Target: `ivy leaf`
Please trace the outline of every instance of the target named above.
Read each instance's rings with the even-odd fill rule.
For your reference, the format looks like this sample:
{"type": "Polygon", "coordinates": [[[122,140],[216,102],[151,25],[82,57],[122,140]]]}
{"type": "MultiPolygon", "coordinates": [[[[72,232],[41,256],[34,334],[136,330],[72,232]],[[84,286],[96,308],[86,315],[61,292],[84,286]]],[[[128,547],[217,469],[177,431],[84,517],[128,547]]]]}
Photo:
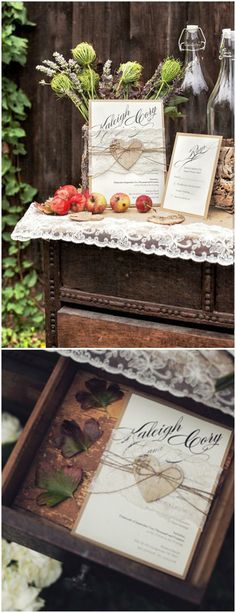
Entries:
{"type": "Polygon", "coordinates": [[[82,410],[87,410],[93,408],[98,408],[100,407],[106,409],[107,406],[120,399],[125,395],[121,390],[118,384],[109,384],[104,380],[93,378],[88,380],[85,384],[88,391],[81,391],[76,394],[76,399],[80,404],[82,410]]]}
{"type": "Polygon", "coordinates": [[[59,442],[59,446],[61,450],[64,457],[69,458],[77,454],[88,450],[91,446],[94,443],[100,438],[103,432],[100,427],[98,421],[92,418],[86,421],[83,430],[81,428],[74,420],[64,420],[61,425],[61,436],[59,442]]]}
{"type": "Polygon", "coordinates": [[[44,492],[37,497],[37,503],[41,506],[45,505],[51,507],[53,507],[70,497],[73,497],[73,494],[81,482],[83,477],[83,472],[81,468],[69,467],[65,467],[64,469],[47,471],[38,471],[36,475],[36,486],[45,490],[44,492]]]}

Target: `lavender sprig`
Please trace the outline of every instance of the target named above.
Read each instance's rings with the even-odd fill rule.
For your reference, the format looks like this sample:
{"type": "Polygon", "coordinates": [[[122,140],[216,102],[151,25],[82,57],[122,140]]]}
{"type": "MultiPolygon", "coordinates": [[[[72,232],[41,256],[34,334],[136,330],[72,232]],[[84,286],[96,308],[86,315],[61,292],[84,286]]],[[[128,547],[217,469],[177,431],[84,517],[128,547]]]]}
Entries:
{"type": "Polygon", "coordinates": [[[56,74],[56,70],[54,70],[46,66],[38,65],[37,64],[36,69],[39,71],[45,73],[48,77],[52,77],[56,74]]]}
{"type": "Polygon", "coordinates": [[[111,66],[112,62],[108,59],[105,63],[103,67],[103,70],[101,78],[99,82],[98,89],[99,94],[101,98],[109,98],[114,97],[113,92],[113,76],[111,72],[111,66]]]}
{"type": "Polygon", "coordinates": [[[158,87],[160,82],[162,66],[163,66],[163,62],[160,62],[157,68],[152,76],[146,83],[143,88],[142,93],[142,98],[146,98],[150,97],[150,94],[155,91],[158,87]]]}
{"type": "Polygon", "coordinates": [[[64,70],[68,67],[68,63],[65,59],[63,55],[55,51],[53,54],[53,58],[54,57],[57,64],[64,70]]]}

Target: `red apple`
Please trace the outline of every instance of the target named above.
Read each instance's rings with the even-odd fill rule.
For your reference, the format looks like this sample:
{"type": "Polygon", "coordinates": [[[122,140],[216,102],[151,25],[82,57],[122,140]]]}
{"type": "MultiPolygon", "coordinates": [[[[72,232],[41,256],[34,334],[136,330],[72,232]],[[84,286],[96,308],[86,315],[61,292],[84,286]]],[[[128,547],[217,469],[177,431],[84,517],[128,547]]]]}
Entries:
{"type": "Polygon", "coordinates": [[[105,209],[107,205],[106,198],[101,194],[97,193],[88,194],[88,195],[86,203],[86,207],[87,211],[91,212],[94,214],[102,213],[105,209]]]}
{"type": "Polygon", "coordinates": [[[70,207],[69,200],[66,200],[57,196],[56,196],[50,201],[50,205],[52,212],[57,214],[58,215],[66,215],[68,212],[70,207]]]}
{"type": "Polygon", "coordinates": [[[116,193],[111,197],[110,201],[110,205],[114,212],[120,213],[124,212],[129,208],[130,204],[130,199],[128,195],[123,193],[116,193]]]}
{"type": "Polygon", "coordinates": [[[145,195],[140,195],[136,200],[136,206],[137,210],[141,213],[144,213],[151,209],[153,204],[152,200],[149,196],[145,195]]]}
{"type": "Polygon", "coordinates": [[[69,207],[71,211],[76,212],[80,212],[84,210],[85,208],[86,202],[86,198],[84,194],[76,192],[78,193],[74,195],[69,199],[69,207]]]}
{"type": "Polygon", "coordinates": [[[57,189],[54,195],[55,196],[59,196],[63,198],[70,198],[74,195],[78,193],[77,189],[75,186],[71,185],[65,185],[57,189]]]}

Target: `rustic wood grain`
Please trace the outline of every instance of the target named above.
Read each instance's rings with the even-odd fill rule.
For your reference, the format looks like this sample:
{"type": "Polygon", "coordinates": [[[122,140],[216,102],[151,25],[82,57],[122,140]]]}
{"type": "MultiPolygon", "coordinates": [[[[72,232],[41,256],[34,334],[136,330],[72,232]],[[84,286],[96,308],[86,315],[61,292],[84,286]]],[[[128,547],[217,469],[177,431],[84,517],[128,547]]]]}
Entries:
{"type": "Polygon", "coordinates": [[[3,469],[2,486],[2,493],[6,504],[10,504],[15,495],[20,483],[29,467],[35,454],[35,450],[43,438],[51,422],[54,413],[61,398],[68,388],[76,370],[76,364],[64,358],[60,358],[53,371],[37,402],[24,430],[21,434],[14,448],[9,460],[3,469]],[[33,439],[35,447],[31,444],[33,439]],[[17,464],[17,471],[15,465],[15,464],[17,464]]]}
{"type": "MultiPolygon", "coordinates": [[[[129,252],[121,252],[120,250],[93,246],[71,244],[64,242],[57,243],[44,241],[45,267],[46,325],[48,346],[58,346],[56,314],[60,307],[73,303],[78,307],[87,306],[91,308],[113,313],[155,318],[173,324],[180,322],[188,326],[199,324],[209,328],[213,326],[226,331],[233,329],[233,290],[234,284],[233,267],[224,267],[207,263],[198,264],[194,262],[129,252]]],[[[68,340],[65,346],[69,346],[68,340]]]]}
{"type": "MultiPolygon", "coordinates": [[[[35,66],[46,58],[51,58],[54,49],[64,53],[66,57],[70,57],[70,49],[79,42],[87,40],[93,43],[96,49],[99,62],[103,62],[110,57],[115,68],[122,61],[133,59],[140,61],[144,66],[144,77],[150,77],[160,60],[168,54],[179,55],[178,40],[182,28],[188,23],[198,23],[204,30],[207,40],[207,46],[205,54],[205,65],[214,82],[219,70],[218,52],[221,27],[233,27],[233,2],[53,2],[27,2],[29,18],[36,23],[36,27],[27,29],[29,40],[29,50],[26,68],[20,69],[19,82],[33,103],[26,124],[28,157],[21,162],[23,178],[36,186],[39,190],[38,199],[44,199],[63,183],[78,183],[80,172],[80,162],[82,151],[81,129],[82,121],[76,109],[72,109],[70,101],[56,98],[49,87],[39,87],[40,73],[35,72],[35,66]]],[[[175,131],[175,123],[167,122],[167,143],[169,150],[175,131]]]]}
{"type": "Polygon", "coordinates": [[[25,126],[27,134],[26,146],[28,153],[26,159],[22,158],[22,178],[27,180],[38,189],[38,198],[40,202],[53,193],[58,186],[67,183],[71,183],[71,115],[72,111],[70,101],[55,96],[50,87],[43,87],[37,83],[45,76],[34,69],[36,65],[41,63],[43,59],[52,59],[52,54],[55,50],[64,53],[66,57],[70,54],[72,33],[73,9],[73,2],[28,2],[27,6],[29,18],[36,24],[34,28],[27,30],[29,41],[27,66],[21,71],[20,84],[28,96],[32,104],[32,108],[30,112],[25,126]]]}
{"type": "Polygon", "coordinates": [[[122,347],[131,348],[144,347],[155,348],[166,347],[170,348],[179,347],[226,347],[234,347],[233,339],[231,335],[218,332],[198,330],[193,328],[180,327],[138,320],[80,310],[67,307],[62,307],[58,312],[57,316],[58,326],[58,343],[60,347],[122,347]]]}
{"type": "Polygon", "coordinates": [[[60,307],[60,298],[59,294],[60,280],[60,245],[59,241],[43,241],[44,269],[44,276],[45,282],[44,286],[45,306],[46,342],[47,346],[57,346],[57,312],[60,307]]]}
{"type": "Polygon", "coordinates": [[[177,258],[158,257],[154,255],[145,255],[139,252],[124,252],[118,249],[114,250],[108,247],[102,248],[84,245],[78,246],[61,242],[61,285],[67,287],[91,293],[149,302],[160,304],[180,306],[193,309],[201,307],[201,266],[191,261],[185,261],[183,271],[183,261],[177,258]]]}

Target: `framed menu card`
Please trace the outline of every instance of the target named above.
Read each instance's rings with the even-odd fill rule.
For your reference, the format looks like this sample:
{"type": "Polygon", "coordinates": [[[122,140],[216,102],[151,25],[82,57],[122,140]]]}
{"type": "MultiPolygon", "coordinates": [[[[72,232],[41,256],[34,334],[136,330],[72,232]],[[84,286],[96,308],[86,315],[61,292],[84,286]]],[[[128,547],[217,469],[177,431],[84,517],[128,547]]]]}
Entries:
{"type": "Polygon", "coordinates": [[[113,195],[118,192],[128,194],[133,205],[140,194],[150,195],[154,204],[159,204],[163,193],[166,167],[163,105],[161,100],[156,101],[150,100],[90,100],[89,113],[89,186],[90,192],[97,192],[103,194],[108,202],[113,195]]]}
{"type": "Polygon", "coordinates": [[[185,213],[200,217],[207,218],[215,176],[220,149],[222,140],[222,136],[177,133],[169,169],[164,193],[161,208],[165,210],[174,211],[185,213]]]}
{"type": "Polygon", "coordinates": [[[161,401],[154,400],[135,393],[131,393],[104,452],[73,531],[81,538],[174,576],[185,580],[210,508],[216,494],[217,487],[232,440],[232,431],[226,427],[161,401]]]}

